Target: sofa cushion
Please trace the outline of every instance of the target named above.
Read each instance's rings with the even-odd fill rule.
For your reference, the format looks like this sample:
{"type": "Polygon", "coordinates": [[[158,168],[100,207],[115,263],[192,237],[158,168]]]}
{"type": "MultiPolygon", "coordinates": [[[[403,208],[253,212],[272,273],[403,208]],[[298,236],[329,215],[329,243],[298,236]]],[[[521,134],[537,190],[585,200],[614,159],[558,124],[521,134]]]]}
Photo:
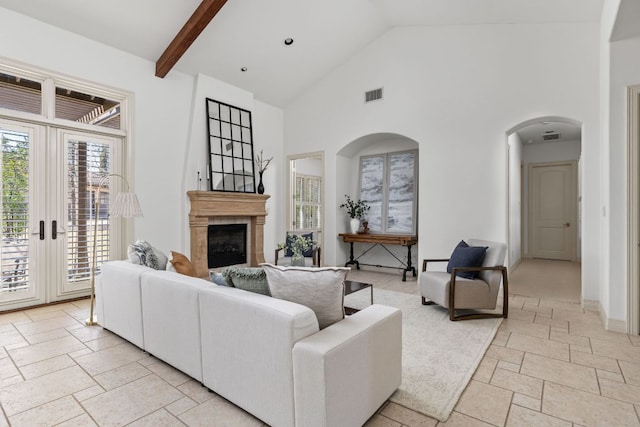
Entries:
{"type": "Polygon", "coordinates": [[[261,265],[264,269],[267,277],[269,288],[273,297],[299,303],[312,309],[317,316],[320,330],[344,318],[344,309],[343,305],[344,295],[344,284],[349,268],[339,267],[310,268],[304,267],[284,267],[266,263],[261,265]]]}
{"type": "Polygon", "coordinates": [[[168,259],[166,255],[154,247],[146,241],[142,240],[138,240],[133,244],[129,245],[127,252],[129,262],[140,265],[146,266],[158,270],[165,270],[168,259]]]}
{"type": "Polygon", "coordinates": [[[194,268],[188,257],[183,254],[173,251],[170,252],[172,257],[170,261],[174,268],[176,272],[189,276],[195,277],[196,276],[194,268]]]}
{"type": "MultiPolygon", "coordinates": [[[[456,247],[450,257],[447,267],[447,272],[450,274],[453,268],[462,267],[478,267],[482,266],[485,256],[487,250],[487,246],[470,246],[462,239],[456,247]]],[[[478,276],[478,272],[474,271],[463,271],[461,272],[457,272],[457,276],[469,279],[476,279],[478,276]]]]}
{"type": "Polygon", "coordinates": [[[229,267],[222,273],[226,282],[231,286],[248,291],[265,295],[271,296],[265,272],[262,268],[250,267],[229,267]]]}

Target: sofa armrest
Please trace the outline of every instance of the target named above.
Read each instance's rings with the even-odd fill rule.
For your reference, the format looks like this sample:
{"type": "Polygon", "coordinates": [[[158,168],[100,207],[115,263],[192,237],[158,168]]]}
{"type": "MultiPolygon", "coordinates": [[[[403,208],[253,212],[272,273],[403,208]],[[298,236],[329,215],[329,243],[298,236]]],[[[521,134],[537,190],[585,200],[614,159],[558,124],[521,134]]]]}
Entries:
{"type": "Polygon", "coordinates": [[[297,342],[293,349],[295,407],[296,425],[310,426],[363,425],[400,385],[402,373],[402,315],[398,308],[374,304],[349,317],[297,342]]]}

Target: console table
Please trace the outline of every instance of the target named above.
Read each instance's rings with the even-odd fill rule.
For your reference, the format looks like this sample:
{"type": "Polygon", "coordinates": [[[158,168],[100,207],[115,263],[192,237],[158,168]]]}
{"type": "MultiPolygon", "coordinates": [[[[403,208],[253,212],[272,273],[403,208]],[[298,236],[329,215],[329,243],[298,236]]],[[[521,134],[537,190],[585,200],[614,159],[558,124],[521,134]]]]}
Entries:
{"type": "MultiPolygon", "coordinates": [[[[340,233],[339,236],[343,238],[343,242],[350,243],[350,259],[344,266],[355,265],[359,271],[361,263],[358,260],[376,246],[380,246],[384,249],[403,265],[403,274],[402,281],[406,281],[406,273],[410,271],[415,278],[417,270],[412,265],[411,247],[417,243],[417,236],[411,235],[375,234],[362,234],[340,233]],[[397,245],[406,246],[408,251],[406,263],[400,259],[384,245],[397,245]],[[354,258],[354,243],[371,243],[372,245],[356,258],[354,258]]],[[[362,265],[366,265],[378,267],[393,268],[397,267],[362,263],[362,265]]]]}

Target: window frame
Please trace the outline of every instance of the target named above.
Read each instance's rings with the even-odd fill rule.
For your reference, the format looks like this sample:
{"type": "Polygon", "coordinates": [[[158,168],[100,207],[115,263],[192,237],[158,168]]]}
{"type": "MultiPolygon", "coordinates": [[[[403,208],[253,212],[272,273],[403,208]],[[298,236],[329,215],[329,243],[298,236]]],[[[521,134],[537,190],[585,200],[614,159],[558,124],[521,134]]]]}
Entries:
{"type": "Polygon", "coordinates": [[[418,206],[418,164],[419,158],[417,149],[405,150],[364,155],[359,157],[358,193],[360,199],[371,205],[363,194],[363,162],[372,158],[381,158],[383,162],[381,176],[382,180],[380,221],[381,227],[380,229],[373,228],[369,220],[369,227],[372,232],[380,234],[405,234],[416,235],[418,227],[418,218],[417,214],[418,206]],[[392,172],[390,165],[390,157],[405,154],[413,154],[413,184],[411,193],[412,197],[411,210],[411,231],[397,231],[389,227],[390,192],[390,184],[392,172]]]}

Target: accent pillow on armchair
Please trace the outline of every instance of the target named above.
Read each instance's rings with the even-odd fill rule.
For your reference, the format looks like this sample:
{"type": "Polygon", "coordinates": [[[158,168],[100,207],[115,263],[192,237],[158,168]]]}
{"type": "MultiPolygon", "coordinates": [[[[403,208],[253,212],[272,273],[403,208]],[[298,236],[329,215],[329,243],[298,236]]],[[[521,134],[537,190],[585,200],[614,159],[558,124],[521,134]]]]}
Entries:
{"type": "MultiPolygon", "coordinates": [[[[458,244],[451,255],[447,267],[447,272],[451,274],[453,268],[464,267],[481,267],[485,258],[486,252],[488,248],[487,246],[470,246],[463,240],[458,243],[458,244]]],[[[476,279],[479,273],[475,271],[463,271],[461,272],[457,272],[457,276],[469,279],[476,279]]]]}

